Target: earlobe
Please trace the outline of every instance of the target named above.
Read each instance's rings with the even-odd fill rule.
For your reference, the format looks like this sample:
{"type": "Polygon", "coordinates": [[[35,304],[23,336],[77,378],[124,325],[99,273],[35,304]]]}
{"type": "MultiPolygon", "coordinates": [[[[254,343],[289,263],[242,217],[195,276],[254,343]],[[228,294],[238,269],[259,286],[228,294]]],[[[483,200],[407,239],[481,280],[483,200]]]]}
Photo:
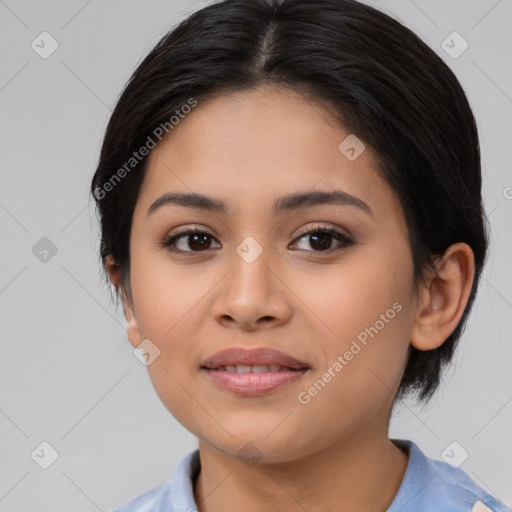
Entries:
{"type": "Polygon", "coordinates": [[[120,284],[120,272],[119,267],[113,256],[109,254],[105,258],[104,265],[107,272],[110,280],[117,290],[120,284]]]}
{"type": "Polygon", "coordinates": [[[429,278],[427,285],[423,285],[419,292],[420,296],[417,312],[410,339],[411,345],[420,350],[432,350],[441,346],[454,330],[459,322],[462,316],[471,292],[474,276],[474,256],[470,247],[464,243],[456,243],[449,247],[444,254],[436,263],[437,272],[429,278]]]}
{"type": "Polygon", "coordinates": [[[127,322],[127,336],[130,343],[134,348],[138,347],[142,340],[138,323],[133,306],[128,298],[124,289],[120,288],[120,269],[111,254],[105,258],[105,267],[110,279],[116,290],[120,290],[122,299],[123,308],[123,312],[127,322]]]}
{"type": "Polygon", "coordinates": [[[130,343],[134,348],[138,347],[142,341],[142,338],[137,318],[133,311],[132,307],[128,305],[123,305],[125,316],[127,323],[127,336],[130,343]]]}

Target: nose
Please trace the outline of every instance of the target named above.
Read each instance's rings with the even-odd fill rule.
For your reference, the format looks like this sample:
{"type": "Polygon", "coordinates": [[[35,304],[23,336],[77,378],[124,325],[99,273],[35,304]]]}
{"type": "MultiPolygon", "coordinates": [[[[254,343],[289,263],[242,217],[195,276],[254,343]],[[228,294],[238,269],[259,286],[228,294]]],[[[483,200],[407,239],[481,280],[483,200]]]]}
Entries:
{"type": "Polygon", "coordinates": [[[264,251],[253,261],[245,260],[236,252],[231,259],[232,266],[218,288],[212,311],[215,321],[225,327],[251,331],[276,327],[288,321],[291,316],[290,291],[284,282],[278,265],[270,260],[264,251]]]}

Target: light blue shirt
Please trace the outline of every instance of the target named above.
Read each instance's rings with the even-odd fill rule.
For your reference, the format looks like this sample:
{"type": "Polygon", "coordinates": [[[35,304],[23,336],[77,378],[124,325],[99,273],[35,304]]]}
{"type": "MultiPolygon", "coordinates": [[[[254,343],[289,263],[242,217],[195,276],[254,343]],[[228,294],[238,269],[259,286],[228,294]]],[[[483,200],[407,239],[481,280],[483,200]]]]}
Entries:
{"type": "MultiPolygon", "coordinates": [[[[454,469],[448,463],[426,457],[414,442],[406,440],[392,440],[403,444],[409,453],[409,462],[399,490],[387,512],[512,512],[512,510],[482,489],[460,468],[454,469]]],[[[194,479],[200,469],[199,450],[195,449],[181,460],[173,475],[161,485],[148,491],[111,512],[197,512],[193,491],[194,479]]]]}

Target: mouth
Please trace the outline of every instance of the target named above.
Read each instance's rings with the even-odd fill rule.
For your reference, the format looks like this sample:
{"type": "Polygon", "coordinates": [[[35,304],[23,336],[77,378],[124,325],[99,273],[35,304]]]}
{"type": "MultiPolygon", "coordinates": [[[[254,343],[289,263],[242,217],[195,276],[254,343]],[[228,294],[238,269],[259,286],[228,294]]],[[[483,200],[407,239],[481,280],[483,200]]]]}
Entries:
{"type": "Polygon", "coordinates": [[[289,385],[298,380],[311,370],[310,366],[289,355],[273,349],[266,348],[252,349],[232,348],[217,353],[203,362],[200,368],[208,377],[210,382],[223,389],[239,395],[250,396],[262,395],[282,386],[289,385]]]}
{"type": "Polygon", "coordinates": [[[247,373],[250,371],[256,373],[262,373],[265,371],[277,372],[282,368],[289,370],[302,370],[309,367],[309,365],[287,354],[271,348],[260,348],[248,349],[236,347],[232,347],[218,352],[212,356],[203,361],[201,367],[212,370],[221,370],[242,373],[247,373]]]}
{"type": "Polygon", "coordinates": [[[202,367],[201,368],[214,371],[225,371],[231,373],[274,373],[286,371],[300,371],[308,368],[309,367],[299,368],[293,368],[285,366],[275,365],[226,365],[214,368],[202,367]]]}

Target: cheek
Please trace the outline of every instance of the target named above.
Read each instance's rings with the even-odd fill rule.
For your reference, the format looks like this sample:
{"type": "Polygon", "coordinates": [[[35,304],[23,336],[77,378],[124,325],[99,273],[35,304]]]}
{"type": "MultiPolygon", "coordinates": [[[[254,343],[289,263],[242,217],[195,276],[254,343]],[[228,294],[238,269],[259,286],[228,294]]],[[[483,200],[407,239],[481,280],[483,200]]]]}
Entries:
{"type": "Polygon", "coordinates": [[[194,345],[197,339],[197,334],[203,316],[196,313],[201,306],[201,298],[205,296],[211,288],[206,277],[202,279],[198,274],[190,276],[191,267],[183,271],[184,267],[173,265],[159,254],[134,250],[132,254],[132,288],[141,340],[149,339],[160,349],[160,355],[148,366],[147,370],[157,394],[174,416],[180,418],[180,411],[187,410],[187,399],[191,399],[183,389],[189,387],[190,371],[191,367],[188,363],[194,361],[194,345]]]}
{"type": "Polygon", "coordinates": [[[398,385],[405,362],[409,343],[409,334],[414,311],[410,302],[410,293],[412,282],[412,261],[406,245],[383,246],[378,250],[358,251],[357,258],[344,260],[342,264],[330,267],[323,275],[316,273],[300,280],[301,286],[294,288],[313,314],[311,318],[315,326],[325,335],[318,338],[324,356],[315,380],[330,369],[337,377],[324,376],[330,382],[324,387],[332,390],[328,393],[322,392],[323,398],[317,401],[318,407],[323,400],[328,407],[330,393],[334,402],[350,407],[378,407],[398,385]]]}
{"type": "Polygon", "coordinates": [[[201,299],[205,297],[211,289],[215,282],[212,276],[206,275],[189,265],[181,265],[171,262],[164,253],[159,251],[154,253],[140,250],[134,252],[132,260],[132,288],[141,334],[151,339],[159,340],[166,347],[175,344],[181,346],[180,338],[186,337],[186,333],[194,330],[194,325],[198,318],[194,313],[201,304],[201,299]]]}
{"type": "MultiPolygon", "coordinates": [[[[194,359],[194,345],[197,339],[197,332],[201,315],[196,313],[201,304],[200,299],[208,290],[204,280],[199,278],[195,279],[180,271],[180,267],[165,262],[163,258],[148,254],[146,258],[142,254],[133,258],[132,288],[141,338],[148,338],[154,342],[160,350],[160,354],[147,368],[148,374],[157,395],[172,415],[189,430],[194,431],[194,425],[190,415],[193,392],[191,388],[191,370],[194,359]]],[[[196,414],[200,415],[201,411],[197,410],[196,414]]]]}
{"type": "Polygon", "coordinates": [[[405,307],[408,302],[412,283],[412,262],[407,246],[397,244],[393,246],[384,243],[358,248],[335,264],[327,264],[314,273],[300,272],[291,273],[286,277],[293,285],[294,292],[308,308],[308,314],[314,323],[314,327],[321,330],[330,343],[351,339],[380,320],[380,316],[388,311],[393,323],[400,323],[405,314],[393,310],[393,304],[398,303],[405,307]]]}
{"type": "Polygon", "coordinates": [[[319,366],[316,372],[301,388],[299,415],[304,418],[303,429],[314,432],[316,423],[321,424],[325,440],[333,439],[342,432],[346,435],[359,429],[392,405],[406,362],[408,345],[407,328],[409,313],[406,306],[395,301],[395,307],[376,308],[377,316],[364,311],[368,321],[361,320],[360,311],[351,316],[352,309],[338,312],[332,323],[338,338],[323,338],[322,348],[326,356],[324,364],[319,366]],[[379,316],[384,313],[384,320],[379,316]]]}

